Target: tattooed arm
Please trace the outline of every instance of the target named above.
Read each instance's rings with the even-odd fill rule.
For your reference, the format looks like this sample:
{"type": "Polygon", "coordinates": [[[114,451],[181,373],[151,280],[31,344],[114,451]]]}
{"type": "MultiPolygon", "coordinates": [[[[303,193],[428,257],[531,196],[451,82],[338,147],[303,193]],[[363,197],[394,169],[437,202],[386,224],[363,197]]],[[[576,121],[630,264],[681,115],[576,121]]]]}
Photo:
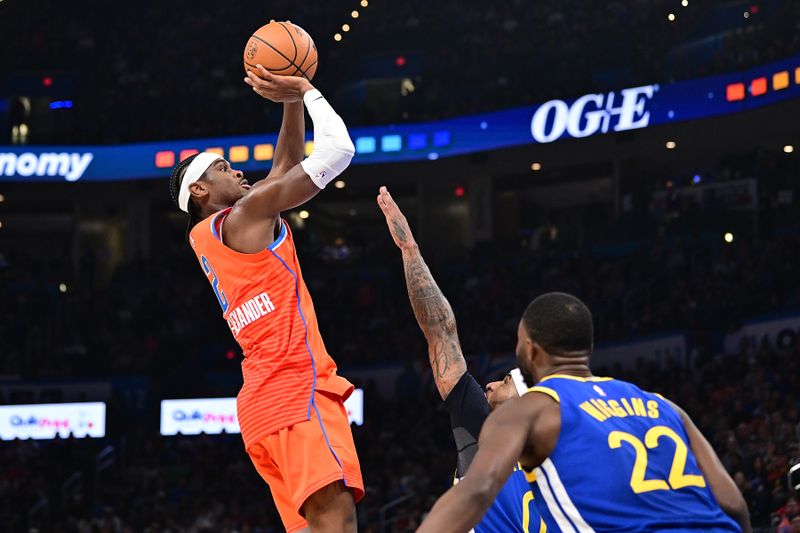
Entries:
{"type": "Polygon", "coordinates": [[[454,313],[449,303],[437,285],[421,254],[405,217],[385,187],[381,187],[378,199],[378,203],[386,218],[387,224],[394,241],[401,250],[409,299],[418,323],[424,334],[428,343],[429,360],[437,388],[442,398],[446,398],[456,384],[466,372],[466,364],[459,341],[454,313]]]}

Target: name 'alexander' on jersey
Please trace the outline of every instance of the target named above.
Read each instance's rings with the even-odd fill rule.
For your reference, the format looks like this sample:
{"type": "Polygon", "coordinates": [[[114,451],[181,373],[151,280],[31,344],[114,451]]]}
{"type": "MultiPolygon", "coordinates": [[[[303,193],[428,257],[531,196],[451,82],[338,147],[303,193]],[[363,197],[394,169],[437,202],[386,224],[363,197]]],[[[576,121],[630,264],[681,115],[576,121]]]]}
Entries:
{"type": "Polygon", "coordinates": [[[225,317],[228,325],[235,338],[241,330],[255,321],[263,319],[264,317],[275,310],[275,306],[266,292],[261,292],[229,312],[225,317]]]}

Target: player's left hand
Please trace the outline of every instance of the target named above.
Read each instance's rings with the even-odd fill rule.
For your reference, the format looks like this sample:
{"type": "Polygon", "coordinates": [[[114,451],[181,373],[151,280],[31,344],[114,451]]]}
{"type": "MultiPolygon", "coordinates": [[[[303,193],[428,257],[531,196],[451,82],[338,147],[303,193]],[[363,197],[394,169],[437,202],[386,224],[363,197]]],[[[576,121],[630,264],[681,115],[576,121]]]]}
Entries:
{"type": "Polygon", "coordinates": [[[248,69],[247,76],[243,79],[245,83],[253,88],[256,93],[265,98],[275,102],[289,103],[302,101],[304,94],[313,88],[312,84],[304,77],[288,76],[284,76],[272,74],[259,63],[256,67],[258,70],[258,74],[248,69]]]}
{"type": "Polygon", "coordinates": [[[386,187],[382,186],[379,191],[377,202],[385,216],[389,230],[396,245],[402,249],[412,249],[417,245],[406,218],[394,200],[386,187]]]}

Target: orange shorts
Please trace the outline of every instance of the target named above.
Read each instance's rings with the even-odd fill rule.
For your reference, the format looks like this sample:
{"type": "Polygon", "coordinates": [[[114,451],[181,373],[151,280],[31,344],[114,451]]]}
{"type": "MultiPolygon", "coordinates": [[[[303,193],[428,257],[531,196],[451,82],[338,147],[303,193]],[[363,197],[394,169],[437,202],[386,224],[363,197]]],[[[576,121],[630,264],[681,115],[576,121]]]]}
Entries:
{"type": "Polygon", "coordinates": [[[248,449],[248,453],[258,472],[268,484],[285,528],[290,533],[309,526],[301,514],[301,509],[306,499],[313,493],[327,485],[341,479],[352,492],[356,503],[364,496],[364,487],[357,455],[344,403],[340,397],[318,390],[314,394],[310,420],[282,429],[268,436],[248,449]]]}

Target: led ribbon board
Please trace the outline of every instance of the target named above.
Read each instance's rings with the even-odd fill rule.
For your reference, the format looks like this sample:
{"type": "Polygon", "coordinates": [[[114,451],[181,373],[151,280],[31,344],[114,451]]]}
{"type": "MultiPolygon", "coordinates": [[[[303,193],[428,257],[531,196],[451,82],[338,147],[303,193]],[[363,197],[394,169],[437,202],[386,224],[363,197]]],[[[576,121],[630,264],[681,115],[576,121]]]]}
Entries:
{"type": "MultiPolygon", "coordinates": [[[[356,148],[355,164],[372,164],[435,159],[522,145],[553,142],[565,138],[578,138],[651,126],[737,113],[800,96],[800,55],[792,58],[742,72],[663,85],[647,85],[603,93],[586,94],[571,100],[553,100],[537,105],[435,122],[350,129],[356,148]]],[[[101,181],[166,177],[175,163],[199,151],[215,151],[243,171],[263,171],[271,166],[277,134],[110,146],[0,146],[0,181],[101,181]]],[[[310,153],[313,144],[308,133],[305,153],[310,153]]]]}
{"type": "Polygon", "coordinates": [[[81,402],[80,403],[36,404],[0,406],[0,440],[28,439],[83,438],[100,438],[105,436],[106,416],[106,406],[104,402],[81,402]]]}

